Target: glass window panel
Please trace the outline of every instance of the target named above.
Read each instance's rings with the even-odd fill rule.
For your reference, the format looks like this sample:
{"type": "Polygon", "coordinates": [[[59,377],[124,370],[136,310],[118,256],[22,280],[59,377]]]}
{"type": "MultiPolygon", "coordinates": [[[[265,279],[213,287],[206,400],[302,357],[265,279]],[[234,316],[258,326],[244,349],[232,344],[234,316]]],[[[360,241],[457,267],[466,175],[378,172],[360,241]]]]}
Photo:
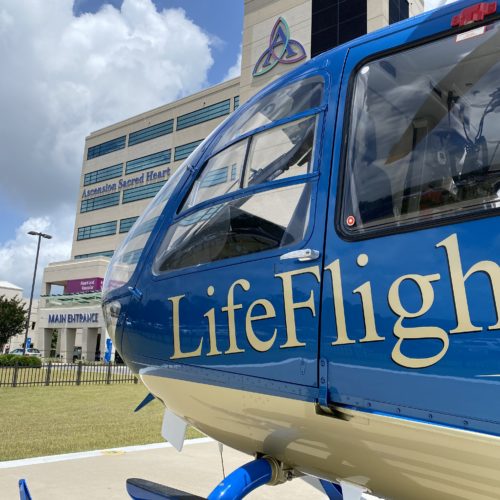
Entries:
{"type": "Polygon", "coordinates": [[[174,159],[174,161],[176,161],[184,159],[188,157],[203,141],[204,140],[199,140],[191,143],[186,144],[179,146],[175,148],[174,159]]]}
{"type": "Polygon", "coordinates": [[[177,120],[177,130],[181,130],[213,119],[222,116],[230,114],[230,99],[228,99],[223,101],[186,114],[178,117],[177,120]]]}
{"type": "Polygon", "coordinates": [[[114,139],[98,145],[94,146],[88,148],[87,156],[87,160],[107,154],[117,150],[124,149],[125,145],[126,136],[121,136],[121,137],[114,139]]]}
{"type": "Polygon", "coordinates": [[[145,199],[154,197],[160,190],[166,181],[162,181],[160,182],[154,183],[143,186],[127,189],[123,191],[122,199],[122,203],[128,203],[145,199]]]}
{"type": "Polygon", "coordinates": [[[361,68],[356,78],[349,134],[347,162],[348,178],[343,220],[354,215],[355,225],[346,229],[356,231],[415,220],[441,219],[443,214],[464,213],[500,206],[500,122],[497,118],[500,112],[500,29],[498,24],[488,26],[483,35],[459,40],[456,35],[372,62],[361,68]]]}
{"type": "Polygon", "coordinates": [[[83,213],[101,209],[118,205],[120,200],[120,193],[119,192],[101,196],[95,197],[90,199],[82,200],[81,203],[80,213],[83,213]]]}
{"type": "Polygon", "coordinates": [[[164,122],[130,133],[128,143],[129,147],[130,146],[144,142],[155,138],[169,134],[173,132],[173,118],[164,122]]]}
{"type": "Polygon", "coordinates": [[[171,150],[169,149],[142,157],[127,161],[126,166],[125,173],[129,174],[147,169],[153,168],[161,165],[170,163],[171,157],[171,150]]]}
{"type": "Polygon", "coordinates": [[[128,282],[132,275],[136,267],[140,256],[159,217],[173,194],[187,169],[188,163],[184,162],[163,185],[158,193],[130,230],[119,247],[116,251],[107,271],[103,286],[103,296],[112,290],[119,287],[128,282]]]}
{"type": "Polygon", "coordinates": [[[226,149],[210,159],[205,166],[200,176],[195,182],[185,203],[183,209],[189,208],[199,203],[236,190],[239,188],[241,175],[248,141],[245,140],[226,149]]]}
{"type": "Polygon", "coordinates": [[[95,257],[97,256],[112,257],[114,252],[112,250],[108,251],[104,251],[91,253],[87,254],[83,254],[75,255],[74,259],[83,259],[95,257]]]}
{"type": "Polygon", "coordinates": [[[112,221],[108,222],[78,228],[77,233],[77,240],[89,239],[116,234],[117,221],[112,221]]]}
{"type": "Polygon", "coordinates": [[[313,155],[314,138],[317,118],[313,116],[277,127],[256,135],[252,139],[246,167],[244,187],[303,174],[310,172],[313,167],[312,163],[313,155]]]}
{"type": "Polygon", "coordinates": [[[100,182],[114,178],[120,177],[123,172],[123,164],[122,163],[115,165],[102,169],[85,174],[84,179],[84,186],[85,186],[100,182]]]}
{"type": "Polygon", "coordinates": [[[222,148],[226,144],[243,134],[277,120],[300,113],[321,105],[323,97],[323,78],[319,76],[314,76],[294,83],[279,89],[261,98],[250,107],[240,114],[237,119],[223,134],[214,147],[214,150],[222,148]]]}
{"type": "Polygon", "coordinates": [[[291,245],[303,240],[309,217],[310,193],[310,184],[299,184],[263,192],[222,203],[195,212],[180,220],[170,227],[155,260],[154,269],[156,273],[194,266],[233,257],[241,256],[291,245]]]}
{"type": "Polygon", "coordinates": [[[119,233],[125,233],[129,231],[138,218],[138,216],[136,217],[132,217],[120,220],[119,233]]]}
{"type": "MultiPolygon", "coordinates": [[[[338,19],[339,23],[350,21],[351,19],[362,15],[366,17],[367,9],[367,0],[346,0],[338,3],[338,11],[339,15],[338,19]]],[[[364,33],[366,33],[366,22],[364,28],[364,33]]],[[[408,3],[408,0],[402,0],[403,2],[408,3]]]]}
{"type": "Polygon", "coordinates": [[[366,14],[353,18],[338,25],[338,38],[339,44],[347,43],[348,42],[366,34],[367,32],[367,25],[366,14]]]}

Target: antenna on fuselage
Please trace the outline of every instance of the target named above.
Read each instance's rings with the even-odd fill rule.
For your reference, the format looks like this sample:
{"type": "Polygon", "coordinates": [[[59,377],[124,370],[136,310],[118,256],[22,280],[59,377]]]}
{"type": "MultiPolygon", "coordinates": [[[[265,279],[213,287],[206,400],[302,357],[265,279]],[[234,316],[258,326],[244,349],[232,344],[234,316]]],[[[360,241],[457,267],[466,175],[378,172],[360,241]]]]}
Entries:
{"type": "Polygon", "coordinates": [[[226,478],[224,465],[223,454],[223,444],[220,442],[218,442],[218,446],[221,459],[221,463],[223,478],[224,479],[226,478]]]}

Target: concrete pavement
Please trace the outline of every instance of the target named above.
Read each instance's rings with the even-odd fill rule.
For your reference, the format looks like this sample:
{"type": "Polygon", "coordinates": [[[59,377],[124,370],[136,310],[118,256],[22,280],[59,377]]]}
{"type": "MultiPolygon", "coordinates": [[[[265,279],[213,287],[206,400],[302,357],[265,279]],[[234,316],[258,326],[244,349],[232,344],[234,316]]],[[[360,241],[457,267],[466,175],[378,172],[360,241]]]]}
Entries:
{"type": "MultiPolygon", "coordinates": [[[[54,500],[129,499],[125,487],[125,480],[130,477],[137,477],[157,482],[202,496],[207,496],[222,479],[221,461],[217,442],[207,439],[187,441],[181,454],[166,444],[162,444],[158,447],[133,447],[95,452],[89,456],[85,454],[71,454],[32,460],[0,463],[0,499],[5,500],[18,499],[18,480],[23,477],[27,480],[33,500],[54,500]]],[[[325,499],[326,497],[302,480],[297,479],[277,487],[264,486],[246,498],[258,499],[325,499]]],[[[252,458],[224,446],[223,455],[226,475],[252,458]]]]}

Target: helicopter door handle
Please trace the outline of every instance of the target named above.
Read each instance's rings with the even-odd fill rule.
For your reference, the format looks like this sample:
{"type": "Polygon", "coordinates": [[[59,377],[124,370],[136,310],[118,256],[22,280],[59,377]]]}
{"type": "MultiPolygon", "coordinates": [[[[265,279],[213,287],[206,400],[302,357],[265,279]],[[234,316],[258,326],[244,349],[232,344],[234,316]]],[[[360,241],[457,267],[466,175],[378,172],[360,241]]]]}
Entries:
{"type": "Polygon", "coordinates": [[[143,296],[143,294],[139,289],[135,287],[129,286],[128,289],[134,299],[141,301],[143,296]]]}
{"type": "Polygon", "coordinates": [[[280,260],[287,260],[296,259],[302,262],[315,260],[319,258],[320,252],[316,250],[312,249],[302,249],[300,250],[292,251],[287,253],[280,256],[280,260]]]}

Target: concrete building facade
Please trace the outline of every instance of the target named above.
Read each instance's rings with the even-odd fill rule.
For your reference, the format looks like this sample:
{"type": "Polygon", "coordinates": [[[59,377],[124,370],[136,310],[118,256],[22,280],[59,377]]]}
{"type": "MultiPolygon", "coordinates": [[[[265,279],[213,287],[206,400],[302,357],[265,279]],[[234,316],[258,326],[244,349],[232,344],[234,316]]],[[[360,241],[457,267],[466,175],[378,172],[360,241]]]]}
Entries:
{"type": "Polygon", "coordinates": [[[89,359],[101,359],[105,348],[106,331],[99,303],[102,282],[109,259],[141,213],[179,165],[211,131],[243,102],[272,81],[315,55],[364,34],[423,11],[423,0],[245,0],[243,31],[241,76],[177,101],[146,112],[92,133],[86,138],[71,256],[70,260],[51,264],[45,269],[38,325],[39,342],[45,355],[54,349],[54,332],[57,332],[56,354],[66,360],[79,356],[89,359]],[[64,294],[54,295],[53,284],[64,287],[64,294]],[[284,59],[286,64],[278,63],[284,59]]]}

